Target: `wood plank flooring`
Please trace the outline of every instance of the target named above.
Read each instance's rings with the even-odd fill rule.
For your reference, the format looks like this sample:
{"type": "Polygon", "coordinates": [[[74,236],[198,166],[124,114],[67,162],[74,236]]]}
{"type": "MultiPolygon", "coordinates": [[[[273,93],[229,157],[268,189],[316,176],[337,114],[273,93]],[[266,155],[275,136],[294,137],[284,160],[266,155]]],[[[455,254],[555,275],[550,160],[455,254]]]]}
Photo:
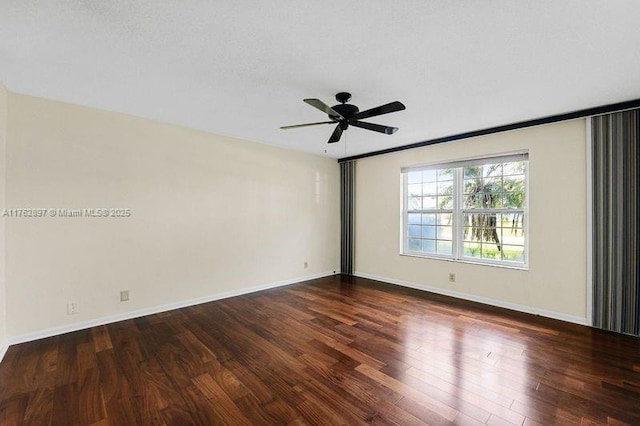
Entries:
{"type": "Polygon", "coordinates": [[[640,339],[629,337],[372,281],[338,275],[290,286],[102,326],[10,347],[0,366],[0,425],[93,425],[336,424],[461,425],[640,424],[640,339]]]}

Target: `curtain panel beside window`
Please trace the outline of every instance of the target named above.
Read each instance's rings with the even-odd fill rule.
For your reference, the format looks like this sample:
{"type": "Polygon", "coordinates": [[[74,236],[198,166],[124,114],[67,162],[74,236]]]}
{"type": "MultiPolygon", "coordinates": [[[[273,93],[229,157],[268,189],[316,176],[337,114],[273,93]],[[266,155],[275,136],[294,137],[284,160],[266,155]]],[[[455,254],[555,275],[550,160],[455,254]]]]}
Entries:
{"type": "Polygon", "coordinates": [[[352,275],[354,271],[355,240],[355,171],[356,161],[340,162],[340,178],[341,200],[340,204],[341,220],[341,273],[344,274],[352,275]]]}
{"type": "Polygon", "coordinates": [[[591,117],[592,203],[592,240],[593,326],[612,331],[640,336],[640,270],[639,266],[640,240],[639,236],[640,210],[638,206],[640,187],[640,109],[591,117]]]}

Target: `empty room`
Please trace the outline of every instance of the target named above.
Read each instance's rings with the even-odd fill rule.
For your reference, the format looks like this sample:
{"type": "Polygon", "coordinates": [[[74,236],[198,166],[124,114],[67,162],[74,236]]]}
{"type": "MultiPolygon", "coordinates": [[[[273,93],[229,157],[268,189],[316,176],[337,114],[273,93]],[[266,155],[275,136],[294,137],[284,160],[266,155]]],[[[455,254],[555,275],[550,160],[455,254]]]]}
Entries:
{"type": "Polygon", "coordinates": [[[198,1],[0,0],[0,425],[545,425],[640,425],[640,30],[640,2],[634,0],[450,1],[198,1]]]}

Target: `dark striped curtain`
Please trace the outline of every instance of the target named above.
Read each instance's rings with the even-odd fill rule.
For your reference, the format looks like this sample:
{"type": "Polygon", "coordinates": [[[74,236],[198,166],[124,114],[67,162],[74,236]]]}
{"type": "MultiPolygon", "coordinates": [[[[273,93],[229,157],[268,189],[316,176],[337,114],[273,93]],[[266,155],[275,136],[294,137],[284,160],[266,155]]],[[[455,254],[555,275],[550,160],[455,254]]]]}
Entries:
{"type": "Polygon", "coordinates": [[[593,326],[627,334],[640,335],[640,270],[639,266],[640,240],[639,236],[640,210],[638,206],[640,187],[640,148],[640,109],[592,117],[592,139],[593,247],[592,267],[593,287],[593,326]]]}
{"type": "Polygon", "coordinates": [[[355,161],[346,161],[340,163],[341,186],[341,201],[340,205],[341,217],[341,273],[345,274],[352,275],[354,267],[355,243],[354,239],[355,233],[355,161]]]}

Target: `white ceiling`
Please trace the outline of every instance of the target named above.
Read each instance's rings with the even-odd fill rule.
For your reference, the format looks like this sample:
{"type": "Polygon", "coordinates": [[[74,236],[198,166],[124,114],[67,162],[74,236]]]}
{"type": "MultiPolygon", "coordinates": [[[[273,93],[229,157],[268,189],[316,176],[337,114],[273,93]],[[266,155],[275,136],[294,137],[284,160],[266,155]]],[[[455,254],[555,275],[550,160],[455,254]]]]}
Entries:
{"type": "Polygon", "coordinates": [[[640,98],[640,0],[483,0],[368,0],[364,1],[234,0],[0,0],[0,78],[11,91],[121,112],[264,143],[336,157],[344,157],[458,133],[622,101],[640,98]],[[361,110],[396,100],[403,102],[408,110],[366,120],[401,128],[391,136],[351,127],[339,143],[327,145],[333,126],[328,125],[281,131],[278,126],[326,120],[326,116],[302,102],[303,98],[319,98],[333,106],[337,91],[350,91],[361,110]]]}

